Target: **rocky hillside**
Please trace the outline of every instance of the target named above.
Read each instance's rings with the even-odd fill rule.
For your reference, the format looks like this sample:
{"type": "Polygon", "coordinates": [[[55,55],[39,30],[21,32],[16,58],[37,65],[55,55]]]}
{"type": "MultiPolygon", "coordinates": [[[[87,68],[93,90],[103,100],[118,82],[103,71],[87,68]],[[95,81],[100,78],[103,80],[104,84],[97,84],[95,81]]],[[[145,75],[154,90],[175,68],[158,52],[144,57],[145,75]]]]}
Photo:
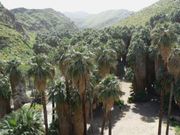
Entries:
{"type": "Polygon", "coordinates": [[[16,9],[10,11],[7,9],[0,3],[0,60],[5,60],[20,59],[23,63],[27,63],[29,59],[33,56],[33,45],[35,42],[35,38],[37,33],[52,32],[56,31],[58,32],[71,31],[69,32],[77,31],[78,29],[70,19],[66,17],[62,14],[51,9],[46,9],[40,10],[34,9],[30,10],[22,8],[16,9]]]}
{"type": "Polygon", "coordinates": [[[123,20],[116,24],[117,25],[129,25],[127,26],[134,25],[144,25],[148,22],[151,17],[161,13],[168,14],[172,12],[174,10],[179,8],[180,6],[180,0],[161,0],[156,3],[140,11],[135,13],[131,16],[123,20]]]}
{"type": "Polygon", "coordinates": [[[17,59],[21,59],[24,63],[26,61],[25,59],[31,56],[32,56],[32,50],[30,49],[30,45],[26,39],[27,39],[27,37],[25,33],[25,31],[22,26],[17,20],[13,14],[8,10],[0,3],[0,59],[3,60],[17,59]]]}
{"type": "Polygon", "coordinates": [[[16,19],[13,13],[12,13],[8,10],[0,3],[0,24],[3,25],[7,26],[8,27],[13,28],[20,32],[24,32],[24,31],[21,25],[16,19]]]}
{"type": "Polygon", "coordinates": [[[71,13],[67,12],[64,14],[73,20],[78,27],[83,28],[102,28],[110,26],[120,21],[121,20],[126,18],[132,15],[133,13],[133,12],[126,10],[107,10],[109,11],[105,11],[97,14],[90,14],[82,12],[77,12],[71,13]]]}
{"type": "Polygon", "coordinates": [[[15,14],[15,16],[20,23],[22,24],[25,29],[31,32],[42,32],[59,31],[76,31],[77,29],[77,28],[72,21],[63,14],[52,9],[34,9],[16,8],[18,9],[14,9],[10,11],[15,14]]]}

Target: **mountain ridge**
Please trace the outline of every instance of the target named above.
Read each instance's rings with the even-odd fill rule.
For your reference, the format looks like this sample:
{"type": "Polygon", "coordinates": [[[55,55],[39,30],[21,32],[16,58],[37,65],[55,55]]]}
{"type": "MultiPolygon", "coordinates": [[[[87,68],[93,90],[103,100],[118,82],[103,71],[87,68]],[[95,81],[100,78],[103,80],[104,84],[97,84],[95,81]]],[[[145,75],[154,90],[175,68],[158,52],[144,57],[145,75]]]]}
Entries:
{"type": "Polygon", "coordinates": [[[54,10],[55,9],[50,8],[40,9],[33,9],[19,8],[15,8],[17,9],[12,9],[11,12],[15,14],[15,16],[19,22],[23,25],[23,27],[29,31],[41,32],[58,31],[63,31],[65,30],[70,31],[74,31],[78,30],[78,29],[72,21],[62,13],[54,10]]]}
{"type": "Polygon", "coordinates": [[[91,14],[84,12],[86,15],[84,18],[80,17],[79,16],[79,15],[75,13],[77,12],[71,12],[69,13],[65,12],[64,14],[73,20],[78,27],[83,28],[101,28],[99,29],[110,26],[123,19],[133,14],[133,12],[131,11],[129,11],[125,9],[113,10],[114,9],[110,10],[103,11],[99,13],[95,14],[91,14]]]}

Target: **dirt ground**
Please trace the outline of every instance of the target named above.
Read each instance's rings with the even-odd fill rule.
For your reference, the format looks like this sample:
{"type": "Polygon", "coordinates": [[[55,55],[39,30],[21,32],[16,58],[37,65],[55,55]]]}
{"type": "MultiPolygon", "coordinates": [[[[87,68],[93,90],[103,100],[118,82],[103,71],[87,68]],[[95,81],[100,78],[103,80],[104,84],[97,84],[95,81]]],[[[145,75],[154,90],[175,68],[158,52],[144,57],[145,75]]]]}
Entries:
{"type": "MultiPolygon", "coordinates": [[[[113,112],[112,113],[112,135],[157,135],[158,127],[158,115],[159,107],[157,103],[152,101],[150,102],[134,104],[134,103],[129,104],[127,101],[130,94],[131,88],[130,90],[131,84],[132,83],[121,82],[121,87],[124,94],[122,97],[122,98],[124,101],[126,106],[121,110],[117,107],[115,107],[113,112]]],[[[91,130],[89,130],[89,134],[93,135],[100,135],[100,129],[102,121],[102,112],[98,112],[94,117],[94,127],[93,127],[95,130],[93,134],[91,132],[91,130]]],[[[165,135],[166,125],[164,120],[162,128],[162,135],[165,135]]],[[[170,130],[169,135],[175,135],[174,128],[170,126],[170,130]]],[[[105,134],[103,135],[108,135],[108,128],[106,126],[105,134]]]]}

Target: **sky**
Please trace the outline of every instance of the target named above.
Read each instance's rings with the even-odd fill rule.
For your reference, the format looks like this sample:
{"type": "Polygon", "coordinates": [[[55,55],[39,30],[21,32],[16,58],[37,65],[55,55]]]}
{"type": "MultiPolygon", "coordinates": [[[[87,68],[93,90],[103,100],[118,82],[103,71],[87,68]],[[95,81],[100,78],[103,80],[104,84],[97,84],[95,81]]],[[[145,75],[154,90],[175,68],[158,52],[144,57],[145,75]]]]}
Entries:
{"type": "Polygon", "coordinates": [[[52,8],[58,11],[65,12],[71,12],[82,11],[90,13],[96,13],[101,12],[106,10],[117,9],[126,9],[132,11],[138,11],[158,1],[159,0],[0,0],[0,1],[6,8],[11,9],[15,8],[22,7],[30,9],[35,9],[52,8]]]}

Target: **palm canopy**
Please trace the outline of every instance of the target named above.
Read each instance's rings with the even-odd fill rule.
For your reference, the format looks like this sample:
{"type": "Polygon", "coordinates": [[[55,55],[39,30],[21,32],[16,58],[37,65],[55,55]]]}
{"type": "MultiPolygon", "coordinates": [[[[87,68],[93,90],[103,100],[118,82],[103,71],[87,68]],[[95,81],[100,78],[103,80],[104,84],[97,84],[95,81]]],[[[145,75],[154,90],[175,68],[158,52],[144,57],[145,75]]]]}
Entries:
{"type": "Polygon", "coordinates": [[[112,75],[109,75],[105,77],[97,86],[97,88],[99,92],[98,96],[100,101],[103,102],[104,107],[109,110],[113,106],[114,102],[115,101],[119,99],[119,96],[123,95],[122,94],[121,89],[120,91],[120,86],[119,81],[116,76],[112,75]]]}
{"type": "Polygon", "coordinates": [[[156,27],[152,30],[151,35],[152,41],[154,42],[151,42],[155,45],[158,45],[160,48],[160,46],[169,47],[175,42],[177,37],[176,36],[176,32],[175,25],[170,23],[163,23],[165,24],[160,24],[156,25],[156,27]]]}
{"type": "Polygon", "coordinates": [[[85,88],[85,86],[88,80],[89,80],[89,76],[91,72],[91,68],[93,67],[91,57],[90,59],[90,55],[92,55],[92,53],[87,51],[85,48],[85,50],[82,48],[76,48],[71,51],[71,55],[69,55],[69,64],[66,71],[66,74],[71,81],[72,79],[72,81],[75,87],[79,89],[81,94],[84,92],[85,88]]]}
{"type": "Polygon", "coordinates": [[[19,66],[22,64],[18,61],[16,60],[12,60],[8,62],[7,65],[6,69],[6,73],[9,73],[11,77],[12,76],[16,76],[18,78],[22,77],[20,76],[22,75],[20,69],[19,71],[19,66]]]}
{"type": "Polygon", "coordinates": [[[101,76],[101,77],[105,77],[107,73],[108,74],[109,74],[111,70],[111,69],[115,69],[117,64],[117,54],[114,50],[109,48],[105,46],[98,48],[96,57],[96,61],[98,66],[99,72],[101,76]]]}
{"type": "Polygon", "coordinates": [[[22,78],[23,78],[21,70],[20,71],[19,66],[22,64],[18,61],[16,60],[12,60],[8,62],[5,71],[6,69],[6,73],[10,74],[9,75],[10,82],[12,90],[13,95],[16,90],[15,89],[15,88],[18,84],[21,80],[22,82],[22,78]]]}
{"type": "Polygon", "coordinates": [[[46,84],[48,79],[53,79],[55,73],[54,69],[50,64],[49,62],[48,64],[46,57],[43,55],[38,55],[32,59],[32,62],[31,67],[28,71],[28,75],[29,77],[33,77],[34,79],[35,86],[38,90],[43,91],[41,90],[45,90],[46,84]]]}
{"type": "Polygon", "coordinates": [[[154,46],[158,46],[160,54],[161,54],[162,58],[164,61],[164,63],[167,63],[167,60],[170,54],[171,49],[177,39],[177,34],[176,25],[174,24],[168,23],[164,23],[166,24],[159,24],[155,27],[151,33],[152,43],[154,46]]]}
{"type": "Polygon", "coordinates": [[[112,40],[108,40],[107,44],[109,47],[115,51],[116,51],[116,52],[118,56],[118,58],[120,58],[124,55],[126,54],[127,50],[125,44],[123,40],[118,40],[110,39],[112,40]]]}
{"type": "Polygon", "coordinates": [[[130,66],[136,66],[134,65],[139,64],[141,59],[145,57],[146,57],[147,49],[146,43],[141,39],[135,39],[133,42],[132,40],[128,51],[127,57],[127,61],[128,61],[130,66]]]}

